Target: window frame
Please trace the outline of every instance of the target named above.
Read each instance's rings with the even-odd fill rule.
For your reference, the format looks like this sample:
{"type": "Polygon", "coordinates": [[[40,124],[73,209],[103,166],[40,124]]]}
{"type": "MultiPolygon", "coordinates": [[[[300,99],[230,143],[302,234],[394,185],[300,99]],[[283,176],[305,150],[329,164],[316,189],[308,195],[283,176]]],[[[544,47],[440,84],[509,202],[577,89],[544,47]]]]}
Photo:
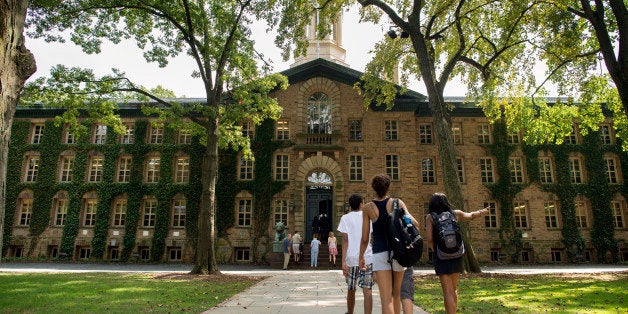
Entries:
{"type": "Polygon", "coordinates": [[[175,183],[181,184],[185,184],[189,183],[190,175],[190,157],[181,155],[175,158],[174,163],[175,161],[175,183]]]}
{"type": "Polygon", "coordinates": [[[251,197],[242,197],[237,199],[236,207],[237,205],[236,213],[237,217],[236,218],[236,223],[238,227],[252,227],[252,207],[253,207],[252,203],[253,201],[251,197]]]}
{"type": "Polygon", "coordinates": [[[349,137],[348,140],[351,141],[363,141],[362,119],[349,119],[348,126],[349,137]]]}
{"type": "Polygon", "coordinates": [[[395,120],[386,119],[385,121],[384,119],[384,140],[387,141],[397,141],[399,140],[398,127],[398,122],[399,121],[395,120]]]}
{"type": "Polygon", "coordinates": [[[423,123],[419,124],[419,144],[422,145],[432,145],[434,144],[433,137],[433,129],[431,124],[429,123],[423,123]]]}
{"type": "Polygon", "coordinates": [[[400,168],[399,155],[397,154],[386,154],[385,157],[385,168],[386,172],[393,182],[394,181],[399,181],[400,179],[400,168]]]}
{"type": "Polygon", "coordinates": [[[360,154],[352,154],[350,155],[349,156],[349,181],[364,181],[363,160],[363,156],[360,154]]]}

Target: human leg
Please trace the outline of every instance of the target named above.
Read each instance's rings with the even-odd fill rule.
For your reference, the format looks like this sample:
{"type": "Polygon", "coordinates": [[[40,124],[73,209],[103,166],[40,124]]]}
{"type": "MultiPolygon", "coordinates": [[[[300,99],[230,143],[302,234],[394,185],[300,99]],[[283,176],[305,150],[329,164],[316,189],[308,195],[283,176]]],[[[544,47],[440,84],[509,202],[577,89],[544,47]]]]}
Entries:
{"type": "Polygon", "coordinates": [[[284,253],[284,258],[283,269],[287,269],[288,264],[290,259],[290,253],[284,253]]]}
{"type": "Polygon", "coordinates": [[[394,309],[392,293],[392,270],[384,270],[380,271],[374,271],[375,275],[377,278],[378,286],[379,290],[382,314],[390,314],[394,313],[394,309]]]}
{"type": "Polygon", "coordinates": [[[373,305],[372,292],[372,287],[374,283],[374,279],[372,267],[372,264],[368,264],[366,270],[360,270],[360,275],[359,286],[362,287],[364,299],[364,314],[371,314],[373,305]]]}
{"type": "Polygon", "coordinates": [[[440,274],[439,277],[443,294],[444,299],[444,303],[445,309],[447,314],[451,314],[456,313],[456,299],[455,293],[456,295],[456,289],[454,285],[453,274],[440,274]]]}
{"type": "Polygon", "coordinates": [[[392,274],[393,274],[392,285],[392,297],[394,309],[394,312],[397,314],[401,313],[401,283],[402,285],[404,271],[393,271],[392,274]]]}

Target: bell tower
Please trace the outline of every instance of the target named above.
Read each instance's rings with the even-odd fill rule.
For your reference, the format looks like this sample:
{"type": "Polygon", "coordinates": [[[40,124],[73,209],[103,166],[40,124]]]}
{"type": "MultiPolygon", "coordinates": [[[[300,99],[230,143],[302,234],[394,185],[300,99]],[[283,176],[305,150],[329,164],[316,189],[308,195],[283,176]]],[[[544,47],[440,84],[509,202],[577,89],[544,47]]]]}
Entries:
{"type": "Polygon", "coordinates": [[[346,51],[342,46],[342,10],[331,26],[331,32],[322,39],[318,39],[316,33],[316,28],[319,23],[318,10],[316,10],[306,28],[306,35],[309,42],[306,54],[295,59],[295,63],[291,64],[290,67],[294,67],[301,64],[320,58],[325,59],[345,66],[349,66],[345,62],[346,51]]]}

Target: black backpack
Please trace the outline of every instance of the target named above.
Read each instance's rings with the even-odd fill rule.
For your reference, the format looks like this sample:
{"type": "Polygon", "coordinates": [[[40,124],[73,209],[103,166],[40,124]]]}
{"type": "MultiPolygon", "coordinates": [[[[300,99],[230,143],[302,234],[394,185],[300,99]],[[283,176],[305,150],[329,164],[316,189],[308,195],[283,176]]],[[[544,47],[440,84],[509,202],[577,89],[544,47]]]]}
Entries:
{"type": "Polygon", "coordinates": [[[434,223],[434,242],[438,258],[442,260],[452,259],[460,257],[465,253],[463,240],[462,239],[462,235],[454,213],[450,211],[445,211],[439,214],[431,212],[431,217],[434,223]]]}
{"type": "Polygon", "coordinates": [[[387,241],[388,239],[389,249],[393,252],[392,259],[396,260],[402,267],[410,267],[417,263],[421,257],[423,249],[423,240],[419,233],[417,228],[413,225],[411,221],[404,219],[405,211],[399,207],[398,199],[393,199],[393,210],[388,216],[387,241]]]}

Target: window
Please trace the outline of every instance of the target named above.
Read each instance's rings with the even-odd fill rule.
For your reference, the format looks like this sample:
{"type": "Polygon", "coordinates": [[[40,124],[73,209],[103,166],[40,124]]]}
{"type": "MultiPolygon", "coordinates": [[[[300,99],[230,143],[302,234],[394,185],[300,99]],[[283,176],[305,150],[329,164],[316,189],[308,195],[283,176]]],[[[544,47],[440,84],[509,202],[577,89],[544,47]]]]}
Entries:
{"type": "Polygon", "coordinates": [[[484,124],[478,124],[478,144],[490,144],[490,131],[489,124],[482,123],[484,124]]]}
{"type": "Polygon", "coordinates": [[[38,171],[40,161],[40,157],[38,156],[28,156],[26,160],[26,168],[24,180],[26,182],[35,182],[37,181],[38,171]]]}
{"type": "Polygon", "coordinates": [[[398,134],[397,121],[395,120],[386,120],[384,121],[385,125],[385,140],[398,140],[398,134]]]}
{"type": "Polygon", "coordinates": [[[435,183],[435,175],[434,164],[433,159],[429,158],[423,158],[421,162],[421,168],[422,182],[425,183],[435,183]]]}
{"type": "Polygon", "coordinates": [[[289,179],[289,155],[285,154],[279,154],[275,156],[275,180],[280,181],[288,181],[289,179]]]}
{"type": "Polygon", "coordinates": [[[276,126],[276,139],[279,140],[289,140],[290,138],[289,125],[288,121],[277,121],[276,126]]]}
{"type": "Polygon", "coordinates": [[[236,262],[245,262],[250,261],[250,249],[248,248],[235,248],[235,258],[236,262]]]}
{"type": "Polygon", "coordinates": [[[92,156],[90,159],[89,173],[88,177],[88,181],[91,182],[98,182],[102,181],[103,168],[104,158],[101,156],[92,156]]]}
{"type": "Polygon", "coordinates": [[[242,123],[242,135],[245,137],[249,137],[250,139],[254,139],[254,132],[255,128],[253,123],[249,121],[242,123]]]}
{"type": "Polygon", "coordinates": [[[528,228],[527,207],[525,202],[521,202],[517,201],[515,202],[514,203],[514,215],[515,227],[518,228],[528,228]]]}
{"type": "Polygon", "coordinates": [[[585,206],[583,202],[578,202],[575,204],[576,214],[576,218],[578,226],[578,227],[583,228],[588,228],[588,219],[586,210],[585,206]]]}
{"type": "Polygon", "coordinates": [[[307,118],[308,128],[308,134],[332,134],[332,127],[331,102],[326,94],[320,92],[316,92],[309,97],[308,104],[308,114],[307,118]]]}
{"type": "Polygon", "coordinates": [[[185,226],[186,214],[186,199],[184,198],[176,198],[173,202],[173,218],[172,223],[173,223],[172,227],[183,227],[185,226]]]}
{"type": "Polygon", "coordinates": [[[169,253],[169,261],[181,261],[182,259],[182,249],[179,247],[170,247],[168,251],[169,253]]]}
{"type": "Polygon", "coordinates": [[[164,128],[163,124],[155,124],[150,126],[150,132],[149,143],[152,144],[159,144],[163,143],[164,129],[164,128]]]}
{"type": "Polygon", "coordinates": [[[491,257],[491,261],[496,262],[500,261],[499,260],[499,250],[492,250],[490,251],[491,257]]]}
{"type": "Polygon", "coordinates": [[[97,199],[85,199],[84,201],[84,205],[83,212],[84,210],[83,221],[83,226],[89,227],[95,225],[95,221],[97,208],[97,199]]]}
{"type": "Polygon", "coordinates": [[[552,262],[562,262],[562,249],[551,249],[551,258],[552,262]]]}
{"type": "Polygon", "coordinates": [[[120,136],[120,143],[123,144],[133,144],[134,142],[134,126],[131,124],[124,124],[125,128],[125,132],[124,134],[120,136]]]}
{"type": "Polygon", "coordinates": [[[489,207],[489,211],[487,215],[485,217],[485,227],[488,228],[497,228],[498,226],[497,220],[496,205],[494,202],[484,202],[484,208],[489,207]]]}
{"type": "Polygon", "coordinates": [[[350,181],[363,181],[363,160],[362,155],[350,155],[349,158],[349,172],[350,178],[349,176],[350,181]]]}
{"type": "Polygon", "coordinates": [[[44,124],[35,124],[32,129],[31,143],[34,144],[40,144],[43,137],[44,128],[44,124]]]}
{"type": "Polygon", "coordinates": [[[274,223],[273,225],[279,222],[282,222],[286,227],[288,224],[288,204],[287,200],[276,200],[274,206],[274,223]]]}
{"type": "Polygon", "coordinates": [[[238,169],[239,171],[239,176],[238,176],[240,180],[252,180],[253,178],[253,171],[254,161],[251,159],[247,159],[243,154],[240,158],[240,164],[238,169]]]}
{"type": "Polygon", "coordinates": [[[492,159],[490,158],[480,158],[480,169],[481,173],[482,183],[492,183],[494,182],[493,171],[492,159]]]}
{"type": "Polygon", "coordinates": [[[419,127],[419,143],[422,144],[433,144],[432,126],[429,124],[420,124],[419,127]]]}
{"type": "Polygon", "coordinates": [[[399,160],[398,155],[386,155],[385,158],[385,165],[386,173],[390,176],[391,180],[395,181],[399,180],[399,160]]]}
{"type": "Polygon", "coordinates": [[[60,165],[59,182],[71,182],[73,179],[73,175],[72,171],[75,159],[75,157],[73,156],[62,156],[61,158],[60,165]]]}
{"type": "Polygon", "coordinates": [[[20,202],[19,208],[18,219],[18,225],[21,226],[29,226],[32,213],[33,203],[33,199],[31,198],[23,198],[20,202]]]}
{"type": "Polygon", "coordinates": [[[579,184],[583,183],[582,175],[581,160],[578,158],[569,158],[570,176],[571,183],[575,184],[579,184]]]}
{"type": "Polygon", "coordinates": [[[456,169],[460,183],[465,183],[464,168],[463,159],[461,158],[456,158],[456,169]]]}
{"type": "Polygon", "coordinates": [[[625,224],[624,223],[623,212],[622,203],[617,201],[612,201],[611,204],[612,212],[613,210],[614,224],[615,228],[624,228],[625,224]]]}
{"type": "Polygon", "coordinates": [[[132,157],[130,156],[123,156],[118,159],[117,180],[117,182],[121,182],[122,183],[126,182],[130,182],[131,169],[132,165],[132,157]]]}
{"type": "Polygon", "coordinates": [[[177,143],[180,144],[191,144],[192,135],[190,131],[188,130],[181,130],[178,132],[177,139],[177,143]]]}
{"type": "Polygon", "coordinates": [[[54,209],[55,215],[53,221],[55,226],[62,226],[64,225],[67,218],[68,211],[69,201],[66,194],[64,192],[63,194],[64,198],[59,197],[54,199],[54,209]]]}
{"type": "Polygon", "coordinates": [[[154,198],[145,198],[142,205],[143,209],[142,227],[154,227],[155,225],[157,206],[157,200],[154,198]]]}
{"type": "Polygon", "coordinates": [[[556,207],[556,203],[553,201],[546,201],[545,203],[544,201],[545,217],[546,226],[549,230],[549,228],[558,228],[558,223],[556,207]]]}
{"type": "Polygon", "coordinates": [[[64,127],[63,138],[63,142],[66,144],[74,144],[76,143],[74,134],[71,132],[70,132],[68,127],[66,126],[64,127]]]}
{"type": "Polygon", "coordinates": [[[189,181],[190,169],[190,158],[186,156],[182,156],[184,157],[177,157],[176,160],[175,183],[188,183],[189,181]]]}
{"type": "Polygon", "coordinates": [[[615,184],[619,183],[618,180],[618,173],[616,165],[618,164],[615,159],[614,157],[607,157],[605,158],[606,164],[606,168],[607,182],[610,184],[615,184]]]}
{"type": "Polygon", "coordinates": [[[105,144],[107,135],[107,126],[105,125],[100,125],[100,124],[94,126],[93,139],[92,143],[95,144],[105,144]]]}
{"type": "Polygon", "coordinates": [[[523,183],[523,175],[522,158],[520,157],[513,157],[509,158],[509,165],[511,178],[511,182],[514,183],[523,183]]]}
{"type": "Polygon", "coordinates": [[[116,247],[110,247],[110,248],[109,254],[110,260],[119,260],[119,249],[116,247]]]}
{"type": "Polygon", "coordinates": [[[510,144],[518,144],[520,143],[520,139],[519,134],[518,132],[510,132],[508,133],[507,142],[510,144]]]}
{"type": "Polygon", "coordinates": [[[113,220],[113,226],[118,227],[124,227],[126,221],[127,205],[127,200],[125,199],[117,199],[114,203],[114,208],[113,213],[114,211],[113,220]]]}
{"type": "Polygon", "coordinates": [[[147,247],[139,247],[138,245],[139,258],[143,261],[148,261],[150,258],[150,249],[147,247]]]}
{"type": "Polygon", "coordinates": [[[611,126],[607,124],[605,124],[600,127],[600,133],[602,144],[608,145],[613,144],[613,140],[611,126]]]}
{"type": "Polygon", "coordinates": [[[79,253],[79,259],[86,260],[90,258],[91,252],[91,248],[87,247],[81,247],[78,249],[79,253]]]}
{"type": "Polygon", "coordinates": [[[352,141],[361,141],[362,139],[362,120],[356,120],[358,119],[354,120],[350,120],[349,123],[349,140],[352,141]]]}
{"type": "Polygon", "coordinates": [[[575,125],[572,125],[572,129],[570,134],[565,138],[565,143],[574,145],[578,143],[578,141],[576,127],[575,125]]]}
{"type": "Polygon", "coordinates": [[[452,126],[452,136],[453,144],[456,145],[461,145],[462,143],[462,139],[461,124],[457,123],[454,123],[452,126]]]}
{"type": "Polygon", "coordinates": [[[553,174],[551,161],[549,157],[540,157],[539,160],[539,178],[541,183],[551,183],[554,181],[553,178],[553,174]]]}
{"type": "Polygon", "coordinates": [[[153,157],[149,157],[146,162],[146,173],[145,182],[148,183],[158,183],[160,175],[160,158],[159,156],[155,156],[153,157]]]}
{"type": "Polygon", "coordinates": [[[241,199],[239,200],[238,201],[238,212],[237,210],[238,218],[237,220],[238,226],[251,226],[252,208],[252,199],[241,199]]]}

